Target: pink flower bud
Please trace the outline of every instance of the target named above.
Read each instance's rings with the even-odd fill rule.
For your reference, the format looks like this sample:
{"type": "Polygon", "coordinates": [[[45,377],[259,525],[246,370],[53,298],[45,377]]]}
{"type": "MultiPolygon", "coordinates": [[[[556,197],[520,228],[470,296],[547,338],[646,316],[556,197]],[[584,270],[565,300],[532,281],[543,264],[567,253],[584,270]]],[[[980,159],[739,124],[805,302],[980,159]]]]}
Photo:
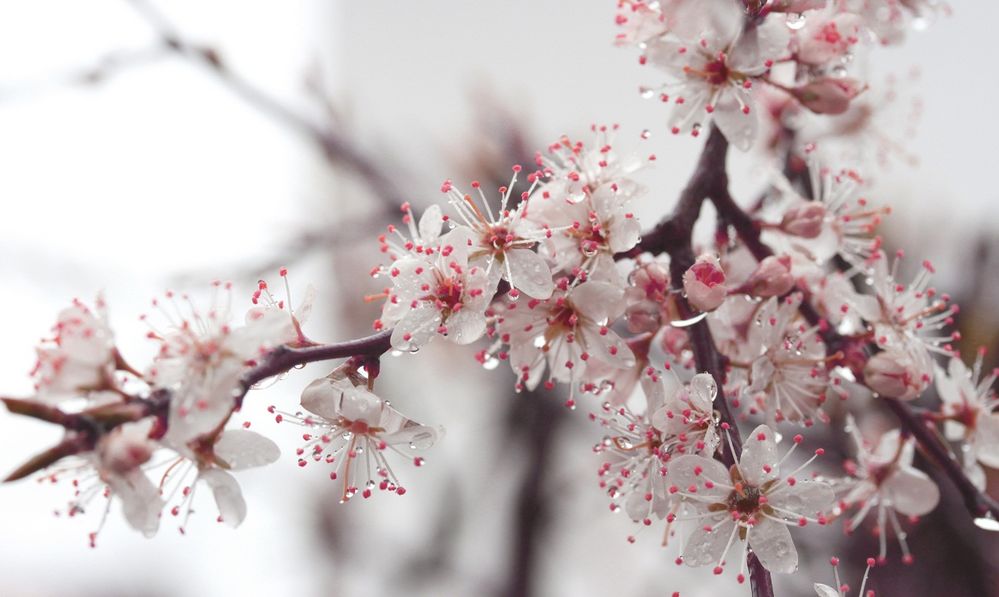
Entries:
{"type": "Polygon", "coordinates": [[[780,229],[788,234],[805,238],[815,238],[821,233],[826,212],[825,207],[822,203],[814,201],[797,203],[786,211],[780,224],[780,229]]]}
{"type": "Polygon", "coordinates": [[[728,293],[728,289],[725,285],[726,277],[716,256],[710,255],[702,255],[697,260],[683,275],[683,285],[688,301],[696,308],[702,311],[712,311],[722,304],[728,293]]]}
{"type": "Polygon", "coordinates": [[[747,294],[761,298],[766,298],[784,295],[794,287],[795,280],[791,274],[791,258],[787,255],[780,256],[769,256],[762,260],[746,282],[743,288],[747,294]]]}
{"type": "Polygon", "coordinates": [[[884,396],[904,400],[912,400],[920,396],[931,380],[928,370],[923,370],[906,354],[896,351],[885,351],[871,357],[864,369],[864,376],[866,385],[875,392],[884,396]]]}
{"type": "Polygon", "coordinates": [[[792,90],[793,95],[800,103],[813,112],[820,114],[841,114],[849,108],[850,103],[865,87],[856,80],[849,78],[824,77],[792,90]]]}
{"type": "Polygon", "coordinates": [[[150,459],[156,446],[148,437],[151,429],[151,422],[141,421],[136,423],[129,423],[118,427],[101,439],[97,449],[101,462],[101,468],[120,474],[125,474],[136,469],[150,459]]]}

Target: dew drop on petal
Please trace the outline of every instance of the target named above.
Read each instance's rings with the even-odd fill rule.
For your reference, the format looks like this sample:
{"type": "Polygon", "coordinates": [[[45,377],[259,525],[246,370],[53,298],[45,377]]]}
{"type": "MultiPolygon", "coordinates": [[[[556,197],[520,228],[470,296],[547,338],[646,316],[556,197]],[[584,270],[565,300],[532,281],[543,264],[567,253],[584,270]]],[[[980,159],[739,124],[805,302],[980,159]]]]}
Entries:
{"type": "Polygon", "coordinates": [[[788,13],[786,17],[786,24],[789,29],[794,30],[800,30],[805,26],[806,22],[806,18],[804,14],[798,13],[788,13]]]}
{"type": "Polygon", "coordinates": [[[687,327],[695,324],[702,320],[707,316],[707,312],[703,312],[693,317],[688,319],[671,321],[670,325],[674,327],[687,327]]]}
{"type": "Polygon", "coordinates": [[[981,529],[989,531],[999,531],[999,523],[993,515],[990,513],[975,519],[974,524],[981,529]]]}

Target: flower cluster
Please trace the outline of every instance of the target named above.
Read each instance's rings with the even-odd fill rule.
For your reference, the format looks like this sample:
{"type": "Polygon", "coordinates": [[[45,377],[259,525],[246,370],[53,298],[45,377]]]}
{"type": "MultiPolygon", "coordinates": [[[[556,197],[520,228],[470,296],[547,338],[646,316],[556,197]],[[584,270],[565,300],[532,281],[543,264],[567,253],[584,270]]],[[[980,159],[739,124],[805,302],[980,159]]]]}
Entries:
{"type": "MultiPolygon", "coordinates": [[[[116,346],[103,297],[91,308],[77,301],[59,314],[51,336],[38,348],[31,399],[2,399],[10,411],[62,426],[65,438],[9,475],[12,481],[44,470],[44,480],[72,479],[71,516],[101,501],[105,515],[116,497],[130,526],[155,535],[165,512],[180,519],[185,531],[199,487],[212,491],[220,521],[236,527],[246,517],[246,504],[233,472],[274,463],[281,453],[275,441],[232,421],[255,384],[307,363],[346,359],[302,391],[300,409],[268,408],[275,421],[302,427],[294,459],[303,468],[325,467],[343,502],[379,492],[407,493],[393,463],[424,464],[423,452],[440,440],[443,430],[408,419],[374,391],[384,352],[415,353],[439,338],[456,345],[477,345],[473,356],[488,369],[508,361],[514,390],[563,389],[567,407],[584,409],[604,434],[595,446],[600,490],[641,529],[664,521],[664,542],[680,535],[678,563],[711,567],[716,575],[737,567],[739,580],[798,570],[798,553],[790,530],[842,521],[850,534],[869,522],[881,549],[868,568],[888,558],[890,534],[898,540],[904,563],[913,561],[905,528],[935,509],[942,495],[935,481],[912,462],[918,444],[956,484],[974,516],[999,516],[999,506],[982,494],[986,467],[999,468],[999,418],[994,373],[983,374],[983,353],[969,370],[956,348],[955,306],[931,285],[932,263],[910,268],[901,251],[889,258],[877,229],[889,210],[867,199],[868,183],[856,168],[826,166],[788,114],[847,115],[866,86],[848,68],[867,45],[899,43],[906,29],[947,9],[929,0],[618,0],[618,45],[640,47],[642,63],[662,68],[671,82],[644,92],[674,105],[668,126],[673,133],[711,131],[694,174],[671,213],[653,226],[635,216],[646,189],[637,179],[656,156],[618,151],[616,126],[593,126],[589,142],[561,136],[496,192],[472,181],[467,192],[450,179],[441,183],[442,200],[416,215],[409,204],[402,205],[402,226],[391,226],[378,238],[383,261],[370,272],[382,289],[367,299],[382,301],[372,337],[336,344],[317,344],[303,333],[313,293],[292,311],[289,284],[281,301],[260,281],[242,323],[233,322],[231,284],[216,283],[210,308],[200,311],[186,295],[167,293],[144,320],[157,354],[142,371],[128,364],[116,346]],[[766,150],[784,152],[785,167],[755,204],[744,210],[728,192],[725,160],[728,146],[750,150],[765,123],[778,130],[766,150]],[[825,450],[801,447],[815,425],[840,426],[856,443],[842,474],[802,473],[825,450]],[[902,427],[861,434],[879,422],[859,411],[877,400],[897,414],[902,427]],[[717,213],[713,238],[695,237],[693,227],[707,201],[717,213]],[[937,409],[910,409],[934,384],[941,403],[937,409]],[[802,462],[794,455],[807,448],[814,455],[802,462]]],[[[813,585],[821,597],[846,595],[837,573],[837,586],[813,585]]]]}
{"type": "Polygon", "coordinates": [[[674,134],[690,133],[695,136],[712,121],[736,147],[747,151],[756,141],[760,127],[760,105],[780,106],[778,114],[800,108],[819,115],[840,115],[850,110],[852,102],[868,88],[851,67],[868,46],[898,44],[908,28],[925,23],[948,10],[942,3],[930,1],[820,0],[773,0],[766,2],[745,2],[741,0],[710,0],[699,2],[688,0],[618,0],[616,45],[638,47],[641,64],[655,66],[669,81],[657,87],[642,87],[642,95],[673,105],[668,125],[674,134]]]}

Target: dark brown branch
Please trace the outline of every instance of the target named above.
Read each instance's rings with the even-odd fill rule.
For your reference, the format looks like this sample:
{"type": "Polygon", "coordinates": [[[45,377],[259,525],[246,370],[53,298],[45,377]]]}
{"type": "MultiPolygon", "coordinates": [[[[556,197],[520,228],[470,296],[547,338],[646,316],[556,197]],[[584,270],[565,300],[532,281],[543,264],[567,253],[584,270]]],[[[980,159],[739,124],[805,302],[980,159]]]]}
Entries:
{"type": "MultiPolygon", "coordinates": [[[[895,415],[905,431],[911,434],[923,451],[933,459],[960,492],[969,512],[976,517],[990,514],[999,520],[999,503],[975,487],[950,449],[940,441],[936,434],[927,427],[924,419],[916,414],[908,404],[887,398],[884,402],[895,415]]],[[[760,229],[749,215],[736,204],[725,187],[717,187],[709,197],[717,209],[719,216],[733,226],[740,238],[758,261],[773,255],[773,251],[760,239],[760,229]]],[[[852,340],[841,336],[829,326],[823,326],[820,333],[830,351],[845,349],[852,340]]],[[[810,301],[801,301],[800,312],[811,325],[820,325],[823,320],[810,301]]],[[[689,263],[684,263],[682,269],[676,268],[680,276],[692,262],[692,255],[689,263]]],[[[673,277],[677,278],[677,271],[672,271],[673,277]]],[[[855,371],[855,375],[862,375],[861,371],[855,371]]],[[[695,330],[691,329],[692,341],[695,330]]]]}
{"type": "MultiPolygon", "coordinates": [[[[728,142],[720,131],[713,124],[697,165],[673,212],[645,235],[637,247],[623,256],[633,257],[645,252],[655,254],[666,253],[670,254],[670,269],[673,288],[678,291],[676,300],[683,318],[690,318],[695,314],[681,293],[683,273],[695,262],[692,240],[693,229],[705,199],[730,201],[726,165],[728,142]]],[[[716,348],[706,318],[689,327],[689,335],[697,369],[712,375],[718,388],[718,397],[715,404],[722,423],[728,427],[732,443],[723,445],[720,460],[729,467],[735,464],[741,454],[741,437],[734,416],[724,395],[724,369],[723,358],[716,348]]],[[[747,560],[753,597],[773,597],[774,591],[770,574],[752,551],[747,560]]]]}
{"type": "Polygon", "coordinates": [[[391,349],[391,339],[392,329],[363,338],[339,343],[302,348],[280,347],[268,354],[261,363],[252,368],[243,375],[241,382],[242,395],[236,397],[237,405],[241,403],[244,395],[257,383],[288,371],[295,367],[314,362],[353,357],[365,357],[376,359],[391,349]]]}

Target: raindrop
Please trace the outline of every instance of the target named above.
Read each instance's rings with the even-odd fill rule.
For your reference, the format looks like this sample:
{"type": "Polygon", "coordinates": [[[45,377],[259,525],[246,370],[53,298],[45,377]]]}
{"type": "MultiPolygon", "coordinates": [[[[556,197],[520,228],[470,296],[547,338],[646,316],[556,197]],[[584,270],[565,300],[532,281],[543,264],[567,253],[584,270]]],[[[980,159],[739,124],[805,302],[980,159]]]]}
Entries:
{"type": "Polygon", "coordinates": [[[693,317],[688,319],[671,321],[670,325],[674,327],[687,327],[695,324],[701,321],[707,316],[707,312],[703,312],[693,317]]]}
{"type": "Polygon", "coordinates": [[[987,513],[985,516],[979,517],[974,520],[974,524],[983,530],[994,531],[999,531],[999,522],[991,513],[987,513]]]}
{"type": "Polygon", "coordinates": [[[786,24],[789,29],[794,30],[800,30],[805,26],[806,22],[806,18],[804,14],[798,13],[788,13],[786,17],[786,24]]]}
{"type": "Polygon", "coordinates": [[[645,87],[640,87],[639,89],[641,97],[644,99],[651,99],[655,94],[655,90],[645,87]]]}
{"type": "Polygon", "coordinates": [[[649,139],[652,135],[650,130],[648,129],[644,129],[641,133],[640,135],[642,139],[649,139]]]}
{"type": "Polygon", "coordinates": [[[412,449],[419,449],[421,450],[431,448],[435,441],[435,434],[429,431],[423,431],[416,434],[410,442],[408,446],[412,449]]]}
{"type": "Polygon", "coordinates": [[[484,369],[489,370],[495,370],[499,366],[500,360],[497,358],[491,356],[485,360],[482,365],[484,369]]]}

